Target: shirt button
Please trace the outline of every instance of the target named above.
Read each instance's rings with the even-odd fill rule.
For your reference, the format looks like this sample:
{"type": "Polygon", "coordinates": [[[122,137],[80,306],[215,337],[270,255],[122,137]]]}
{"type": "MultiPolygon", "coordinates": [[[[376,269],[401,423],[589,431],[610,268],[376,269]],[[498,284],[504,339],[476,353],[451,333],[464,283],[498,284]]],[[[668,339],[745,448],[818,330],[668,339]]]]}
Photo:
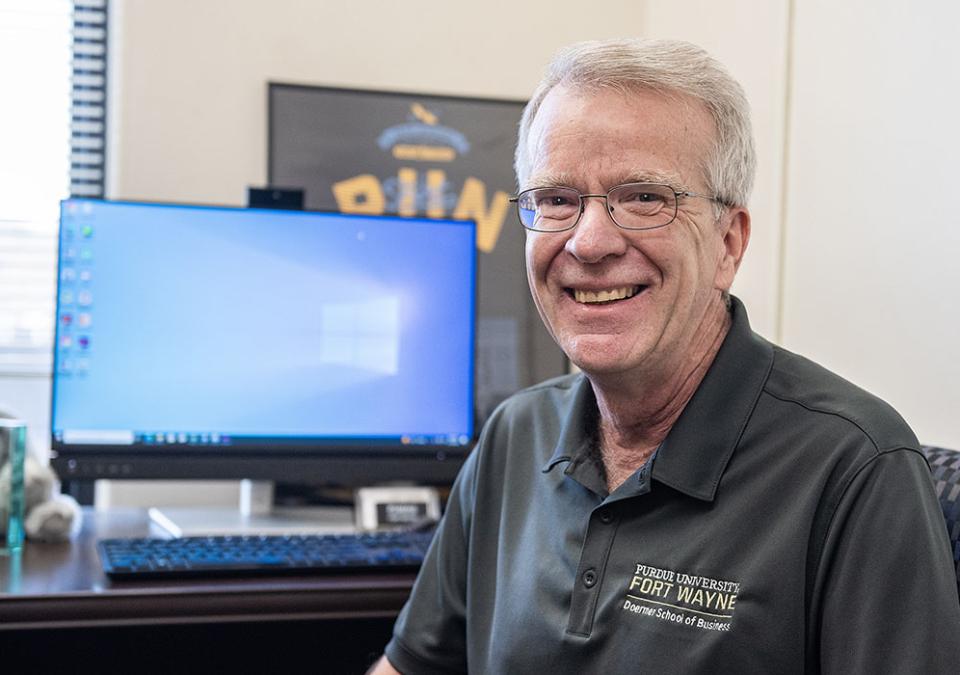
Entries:
{"type": "Polygon", "coordinates": [[[584,586],[588,588],[592,588],[596,584],[597,580],[597,574],[593,568],[587,570],[583,573],[582,578],[584,586]]]}
{"type": "Polygon", "coordinates": [[[603,524],[609,524],[613,521],[613,517],[611,513],[607,510],[601,511],[599,516],[600,520],[603,524]]]}

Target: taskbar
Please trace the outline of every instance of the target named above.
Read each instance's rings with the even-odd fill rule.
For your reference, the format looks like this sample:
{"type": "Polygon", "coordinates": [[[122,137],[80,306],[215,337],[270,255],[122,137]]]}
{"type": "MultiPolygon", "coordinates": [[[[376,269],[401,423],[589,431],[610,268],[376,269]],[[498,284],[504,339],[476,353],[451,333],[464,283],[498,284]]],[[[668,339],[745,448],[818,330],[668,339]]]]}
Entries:
{"type": "Polygon", "coordinates": [[[369,436],[252,435],[239,435],[230,433],[186,431],[142,431],[107,429],[96,430],[86,429],[56,430],[53,434],[54,445],[113,447],[156,446],[188,448],[223,447],[316,447],[320,446],[341,447],[368,447],[429,446],[465,447],[471,444],[471,436],[465,433],[413,434],[369,436]]]}

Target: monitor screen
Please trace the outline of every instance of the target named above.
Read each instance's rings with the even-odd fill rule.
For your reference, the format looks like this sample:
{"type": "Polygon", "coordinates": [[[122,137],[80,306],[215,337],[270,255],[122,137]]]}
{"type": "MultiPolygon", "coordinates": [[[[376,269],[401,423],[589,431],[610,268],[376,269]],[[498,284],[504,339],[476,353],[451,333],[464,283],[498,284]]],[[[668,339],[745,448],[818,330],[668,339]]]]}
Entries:
{"type": "Polygon", "coordinates": [[[245,478],[362,484],[393,479],[443,482],[451,477],[472,443],[476,264],[474,223],[465,221],[72,199],[62,202],[51,429],[54,464],[64,479],[113,478],[245,478]]]}

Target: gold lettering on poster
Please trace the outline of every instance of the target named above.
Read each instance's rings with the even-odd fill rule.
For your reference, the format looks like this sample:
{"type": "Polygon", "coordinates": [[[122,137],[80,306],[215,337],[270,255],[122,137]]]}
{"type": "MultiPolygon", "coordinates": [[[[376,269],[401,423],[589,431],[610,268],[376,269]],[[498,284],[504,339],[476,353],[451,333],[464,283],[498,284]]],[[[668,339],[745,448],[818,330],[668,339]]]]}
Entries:
{"type": "Polygon", "coordinates": [[[398,144],[392,148],[392,153],[393,157],[399,160],[429,161],[436,162],[450,162],[456,159],[457,154],[454,148],[446,146],[434,146],[398,144]]]}
{"type": "Polygon", "coordinates": [[[417,215],[417,206],[416,202],[417,192],[417,171],[412,168],[400,168],[398,172],[398,204],[397,209],[400,216],[411,217],[417,215]]]}
{"type": "Polygon", "coordinates": [[[509,199],[506,193],[499,191],[495,192],[488,207],[486,201],[486,189],[483,182],[470,176],[465,182],[458,202],[453,214],[454,219],[474,219],[477,224],[477,246],[481,251],[489,253],[494,250],[501,228],[509,206],[509,199]]]}
{"type": "Polygon", "coordinates": [[[445,213],[443,194],[443,188],[446,178],[445,172],[437,169],[431,169],[426,172],[427,200],[426,214],[428,218],[442,218],[445,213]]]}
{"type": "Polygon", "coordinates": [[[332,188],[339,210],[344,213],[379,215],[384,213],[385,197],[379,181],[376,176],[369,174],[363,174],[358,176],[335,183],[332,188]]]}
{"type": "MultiPolygon", "coordinates": [[[[469,176],[465,181],[452,215],[456,219],[474,219],[477,224],[477,248],[486,253],[490,253],[495,249],[502,226],[509,209],[509,196],[500,190],[494,192],[488,204],[486,186],[481,180],[469,176]]],[[[377,177],[371,174],[364,174],[333,183],[332,190],[339,210],[344,213],[379,215],[385,213],[386,199],[382,186],[377,177]]],[[[418,172],[415,168],[403,167],[398,170],[397,179],[398,190],[397,211],[401,216],[415,216],[417,212],[417,192],[418,172]]],[[[445,171],[438,169],[426,170],[426,216],[430,218],[443,218],[446,214],[443,189],[446,179],[445,171]]]]}

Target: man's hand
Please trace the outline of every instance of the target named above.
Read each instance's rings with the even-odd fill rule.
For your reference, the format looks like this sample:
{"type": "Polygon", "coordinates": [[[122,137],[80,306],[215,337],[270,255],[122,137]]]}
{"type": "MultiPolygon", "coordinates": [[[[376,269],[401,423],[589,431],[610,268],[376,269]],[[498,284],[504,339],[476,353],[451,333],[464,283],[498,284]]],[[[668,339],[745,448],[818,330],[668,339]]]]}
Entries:
{"type": "Polygon", "coordinates": [[[367,675],[401,675],[401,673],[394,668],[387,659],[384,654],[371,669],[367,671],[367,675]]]}

